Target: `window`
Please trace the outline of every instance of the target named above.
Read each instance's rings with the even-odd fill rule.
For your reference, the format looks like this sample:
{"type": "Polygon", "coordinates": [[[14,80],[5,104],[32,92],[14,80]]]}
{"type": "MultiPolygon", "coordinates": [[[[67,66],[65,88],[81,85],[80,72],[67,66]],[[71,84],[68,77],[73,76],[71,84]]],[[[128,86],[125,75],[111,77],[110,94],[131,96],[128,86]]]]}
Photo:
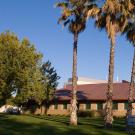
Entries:
{"type": "Polygon", "coordinates": [[[118,104],[119,103],[115,102],[113,104],[113,110],[118,110],[118,104]]]}
{"type": "Polygon", "coordinates": [[[97,103],[97,110],[102,110],[103,108],[103,103],[97,103]]]}
{"type": "Polygon", "coordinates": [[[58,104],[55,104],[54,107],[54,109],[58,109],[58,104]]]}
{"type": "Polygon", "coordinates": [[[67,109],[67,104],[63,104],[63,109],[67,109]]]}
{"type": "Polygon", "coordinates": [[[128,102],[125,102],[124,105],[124,109],[127,110],[128,108],[128,102]]]}
{"type": "Polygon", "coordinates": [[[80,108],[80,104],[78,102],[77,107],[79,111],[80,108]]]}
{"type": "Polygon", "coordinates": [[[86,103],[86,109],[91,109],[91,104],[90,103],[86,103]]]}

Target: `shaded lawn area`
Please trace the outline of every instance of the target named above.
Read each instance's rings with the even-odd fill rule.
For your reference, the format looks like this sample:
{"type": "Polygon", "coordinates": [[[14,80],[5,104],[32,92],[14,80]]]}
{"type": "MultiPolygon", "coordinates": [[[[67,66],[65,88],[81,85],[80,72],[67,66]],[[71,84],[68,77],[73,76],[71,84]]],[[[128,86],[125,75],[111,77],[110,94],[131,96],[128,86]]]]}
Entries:
{"type": "MultiPolygon", "coordinates": [[[[107,130],[103,128],[103,119],[101,118],[79,118],[79,125],[75,127],[71,126],[69,126],[69,119],[68,117],[60,116],[33,116],[35,115],[28,116],[22,115],[18,116],[16,115],[6,115],[0,114],[0,135],[128,135],[128,133],[126,132],[124,119],[115,120],[114,126],[112,130],[107,130]]],[[[135,131],[134,133],[131,134],[135,134],[135,131]]]]}

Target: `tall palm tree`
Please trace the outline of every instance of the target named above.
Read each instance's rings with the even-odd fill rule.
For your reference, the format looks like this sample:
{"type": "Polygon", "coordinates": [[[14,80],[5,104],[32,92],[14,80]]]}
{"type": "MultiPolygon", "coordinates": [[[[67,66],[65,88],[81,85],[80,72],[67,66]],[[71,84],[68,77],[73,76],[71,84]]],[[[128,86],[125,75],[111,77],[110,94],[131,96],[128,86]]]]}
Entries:
{"type": "MultiPolygon", "coordinates": [[[[90,11],[94,12],[94,9],[96,5],[93,4],[92,0],[63,0],[63,2],[59,2],[55,5],[58,7],[62,8],[62,14],[58,21],[59,23],[62,22],[64,26],[68,26],[68,31],[72,33],[74,37],[73,50],[73,60],[72,77],[72,91],[71,106],[70,123],[72,125],[77,125],[77,99],[76,95],[77,91],[77,56],[78,36],[79,34],[84,31],[86,27],[87,17],[88,11],[90,11]]],[[[91,14],[92,18],[94,15],[95,14],[91,14]]]]}
{"type": "Polygon", "coordinates": [[[106,128],[111,128],[113,123],[113,113],[112,108],[113,104],[112,100],[113,96],[113,86],[114,70],[114,66],[115,48],[115,41],[117,33],[123,31],[127,23],[127,19],[129,12],[128,12],[132,5],[130,2],[130,0],[125,1],[119,0],[106,0],[100,9],[99,13],[98,11],[98,15],[96,18],[96,23],[95,21],[96,27],[97,27],[102,30],[103,29],[105,29],[108,35],[108,37],[110,40],[110,52],[109,67],[108,80],[108,84],[106,92],[106,102],[105,113],[104,124],[106,128]]]}
{"type": "Polygon", "coordinates": [[[125,32],[127,32],[126,35],[128,40],[133,44],[134,50],[133,65],[132,65],[131,80],[129,90],[128,105],[127,113],[127,117],[130,115],[132,115],[132,108],[133,110],[132,103],[134,102],[134,98],[135,86],[135,19],[133,22],[129,22],[127,28],[125,32]]]}

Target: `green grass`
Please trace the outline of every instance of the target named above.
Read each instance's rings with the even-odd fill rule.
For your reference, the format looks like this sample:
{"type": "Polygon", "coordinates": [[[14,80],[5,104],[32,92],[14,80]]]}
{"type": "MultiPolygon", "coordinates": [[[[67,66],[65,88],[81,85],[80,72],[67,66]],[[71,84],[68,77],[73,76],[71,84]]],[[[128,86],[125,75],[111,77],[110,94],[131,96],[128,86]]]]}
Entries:
{"type": "MultiPolygon", "coordinates": [[[[104,129],[103,126],[103,119],[101,118],[79,118],[79,122],[78,126],[74,127],[69,125],[69,119],[68,117],[60,116],[46,116],[48,117],[42,116],[27,116],[19,115],[21,116],[11,115],[6,115],[0,114],[0,135],[128,135],[128,133],[126,131],[124,119],[115,120],[114,124],[113,129],[109,130],[104,129]]],[[[135,134],[135,131],[134,133],[131,134],[135,134]]]]}

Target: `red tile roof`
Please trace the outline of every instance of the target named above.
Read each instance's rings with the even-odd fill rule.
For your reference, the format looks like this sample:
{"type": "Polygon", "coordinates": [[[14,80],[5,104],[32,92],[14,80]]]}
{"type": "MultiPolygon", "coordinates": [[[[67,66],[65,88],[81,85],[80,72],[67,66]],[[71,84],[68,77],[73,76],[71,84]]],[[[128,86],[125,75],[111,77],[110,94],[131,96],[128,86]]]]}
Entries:
{"type": "MultiPolygon", "coordinates": [[[[79,85],[77,87],[77,96],[78,100],[102,100],[102,101],[106,100],[106,94],[107,84],[105,83],[101,84],[95,84],[79,85]]],[[[128,99],[129,87],[129,83],[114,83],[113,86],[113,100],[126,100],[128,99]]],[[[66,87],[62,89],[56,90],[56,94],[55,94],[59,101],[60,100],[70,100],[71,97],[72,87],[71,85],[67,85],[66,87]]]]}

